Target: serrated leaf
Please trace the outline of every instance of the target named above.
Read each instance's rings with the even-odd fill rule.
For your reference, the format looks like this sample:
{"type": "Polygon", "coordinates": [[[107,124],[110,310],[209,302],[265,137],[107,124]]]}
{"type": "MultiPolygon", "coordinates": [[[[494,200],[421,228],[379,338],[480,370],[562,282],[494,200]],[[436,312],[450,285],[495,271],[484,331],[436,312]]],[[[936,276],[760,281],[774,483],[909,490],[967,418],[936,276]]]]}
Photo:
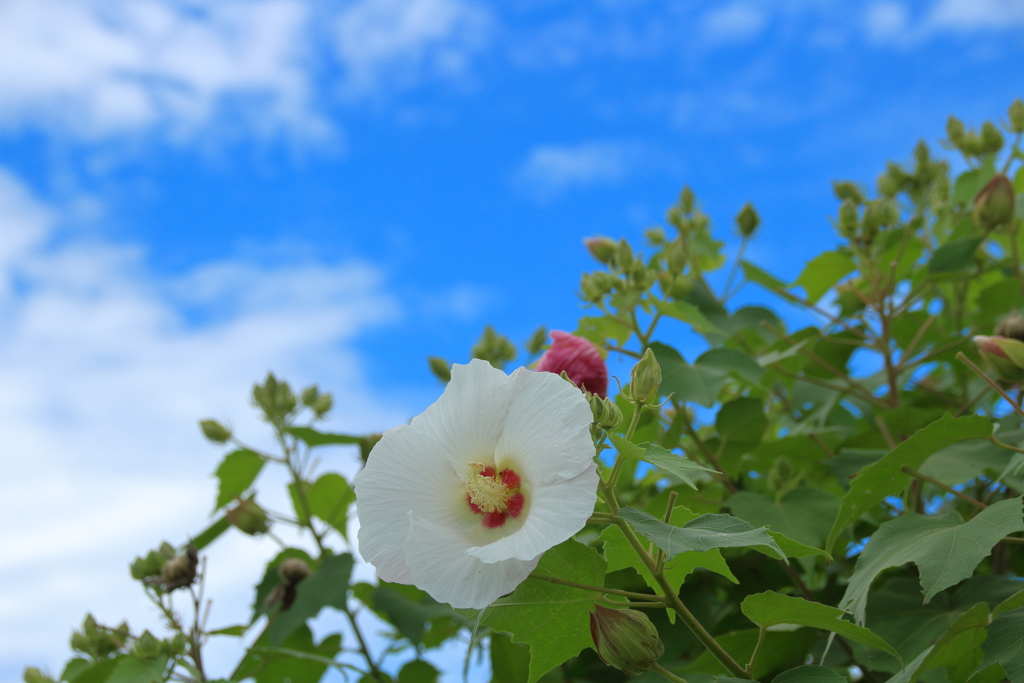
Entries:
{"type": "Polygon", "coordinates": [[[374,608],[384,613],[400,634],[417,646],[421,643],[427,623],[439,618],[453,618],[464,623],[464,618],[449,606],[438,602],[422,591],[413,587],[392,584],[378,586],[374,591],[372,600],[374,608]]]}
{"type": "Polygon", "coordinates": [[[815,303],[840,280],[855,269],[855,265],[852,259],[848,254],[836,251],[831,251],[820,254],[808,263],[799,277],[792,286],[802,286],[807,294],[807,301],[815,303]]]}
{"type": "MultiPolygon", "coordinates": [[[[499,599],[484,610],[479,622],[495,631],[511,634],[513,642],[529,644],[530,648],[530,671],[528,683],[534,683],[549,671],[592,644],[589,626],[589,613],[599,594],[530,577],[510,595],[499,599]]],[[[606,564],[597,551],[570,539],[545,552],[534,572],[588,585],[603,586],[606,564]]],[[[471,610],[463,610],[463,614],[473,614],[471,610]]]]}
{"type": "Polygon", "coordinates": [[[682,301],[666,301],[655,299],[654,304],[658,311],[663,315],[679,320],[688,324],[697,332],[702,333],[725,334],[712,323],[695,305],[682,301]]]}
{"type": "Polygon", "coordinates": [[[327,555],[321,560],[320,564],[312,574],[298,585],[295,600],[290,609],[278,613],[276,617],[268,626],[265,633],[267,645],[279,646],[297,629],[309,619],[314,618],[325,607],[332,607],[339,610],[345,610],[348,590],[348,584],[353,564],[353,557],[348,553],[340,555],[327,555]]]}
{"type": "Polygon", "coordinates": [[[782,672],[773,679],[772,683],[848,683],[848,677],[830,668],[813,665],[804,665],[782,672]]]}
{"type": "Polygon", "coordinates": [[[1024,607],[999,614],[988,627],[988,636],[982,645],[985,657],[974,673],[982,671],[996,663],[1001,664],[1006,675],[1012,683],[1022,683],[1024,679],[1024,607]]]}
{"type": "Polygon", "coordinates": [[[746,279],[761,285],[770,290],[776,292],[787,289],[785,283],[753,264],[743,260],[741,265],[746,279]]]}
{"type": "Polygon", "coordinates": [[[610,434],[609,438],[620,455],[627,458],[647,462],[676,477],[692,488],[697,489],[696,485],[690,477],[697,473],[715,473],[715,471],[697,464],[658,445],[647,442],[639,444],[634,444],[615,434],[610,434]]]}
{"type": "Polygon", "coordinates": [[[868,591],[873,580],[886,568],[912,562],[917,564],[926,603],[938,592],[969,577],[977,566],[990,552],[992,547],[1008,534],[1024,529],[1021,498],[1013,498],[989,506],[965,523],[955,510],[941,517],[930,517],[913,513],[905,514],[881,525],[868,542],[859,558],[839,608],[851,610],[858,624],[863,624],[868,591]]]}
{"type": "Polygon", "coordinates": [[[341,475],[334,473],[328,473],[321,476],[309,489],[306,495],[311,513],[336,529],[347,539],[347,521],[348,511],[355,498],[354,492],[348,483],[341,475]]]}
{"type": "Polygon", "coordinates": [[[887,643],[868,629],[843,620],[844,611],[818,602],[811,602],[802,598],[786,596],[772,591],[747,596],[741,604],[741,611],[758,626],[765,628],[782,624],[794,624],[831,631],[848,639],[866,646],[884,651],[898,658],[898,653],[887,643]]]}
{"type": "Polygon", "coordinates": [[[966,270],[974,264],[974,254],[984,238],[969,238],[951,242],[942,246],[935,251],[928,263],[929,273],[945,273],[966,270]]]}
{"type": "Polygon", "coordinates": [[[689,365],[675,349],[659,342],[653,342],[650,347],[662,369],[662,382],[659,388],[659,395],[664,396],[673,394],[676,401],[681,403],[692,402],[708,407],[713,406],[717,401],[719,393],[729,379],[729,372],[714,366],[689,365]]]}
{"type": "Polygon", "coordinates": [[[957,418],[947,415],[921,429],[875,463],[866,468],[852,480],[850,489],[842,500],[841,506],[826,543],[825,550],[830,553],[840,532],[867,511],[884,500],[887,496],[898,495],[909,482],[910,476],[901,472],[903,465],[918,470],[928,457],[940,449],[962,441],[989,437],[992,432],[992,423],[988,418],[980,416],[969,416],[957,418]]]}
{"type": "Polygon", "coordinates": [[[638,532],[664,550],[669,560],[682,552],[693,551],[704,551],[716,548],[735,547],[747,547],[788,562],[784,553],[765,527],[755,528],[745,521],[730,515],[718,514],[706,514],[692,520],[680,527],[667,524],[651,515],[626,506],[618,513],[638,532]]]}
{"type": "Polygon", "coordinates": [[[287,427],[284,431],[298,438],[310,447],[315,447],[325,445],[359,444],[363,439],[359,436],[331,433],[320,432],[312,428],[306,427],[287,427]]]}
{"type": "Polygon", "coordinates": [[[264,458],[258,454],[246,449],[239,449],[228,454],[221,463],[215,473],[219,481],[219,490],[214,510],[220,509],[245,492],[253,483],[259,474],[265,462],[264,458]]]}

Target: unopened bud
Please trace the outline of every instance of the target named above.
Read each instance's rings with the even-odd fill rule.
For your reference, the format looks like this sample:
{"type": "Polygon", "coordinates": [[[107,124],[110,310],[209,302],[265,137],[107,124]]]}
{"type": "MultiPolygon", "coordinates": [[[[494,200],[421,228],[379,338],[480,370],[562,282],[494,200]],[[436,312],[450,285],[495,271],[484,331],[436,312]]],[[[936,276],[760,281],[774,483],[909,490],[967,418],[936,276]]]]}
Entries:
{"type": "Polygon", "coordinates": [[[680,275],[684,270],[687,263],[687,256],[686,249],[681,237],[672,241],[666,248],[666,259],[669,272],[674,275],[680,275]]]}
{"type": "Polygon", "coordinates": [[[689,186],[685,186],[681,192],[679,200],[680,207],[684,213],[692,213],[694,206],[695,198],[694,194],[689,186]]]}
{"type": "Polygon", "coordinates": [[[879,176],[877,180],[877,185],[879,193],[886,197],[891,198],[895,197],[903,188],[908,176],[899,166],[890,162],[887,167],[886,171],[879,176]]]}
{"type": "Polygon", "coordinates": [[[643,291],[649,288],[653,284],[656,279],[656,272],[644,264],[642,260],[637,259],[634,263],[630,273],[630,280],[639,290],[643,291]]]}
{"type": "Polygon", "coordinates": [[[311,572],[309,565],[301,559],[295,558],[285,558],[278,567],[278,573],[282,581],[295,585],[307,578],[311,572]]]}
{"type": "Polygon", "coordinates": [[[222,443],[226,442],[231,438],[232,434],[231,430],[214,420],[202,420],[200,424],[204,436],[211,441],[217,443],[222,443]]]}
{"type": "Polygon", "coordinates": [[[981,136],[981,141],[984,153],[996,153],[1003,147],[1004,141],[1002,134],[993,123],[987,121],[982,125],[981,136]]]}
{"type": "Polygon", "coordinates": [[[160,642],[146,629],[135,641],[133,649],[135,654],[139,657],[145,659],[150,659],[159,656],[161,651],[160,642]]]}
{"type": "Polygon", "coordinates": [[[1009,337],[979,335],[974,337],[973,340],[986,363],[1003,381],[1014,382],[1024,379],[1024,342],[1009,337]]]}
{"type": "Polygon", "coordinates": [[[974,199],[973,217],[976,225],[986,231],[1010,222],[1014,218],[1015,198],[1013,185],[1007,177],[1001,174],[997,174],[981,189],[974,199]]]}
{"type": "Polygon", "coordinates": [[[930,159],[930,151],[927,143],[923,140],[919,140],[918,144],[915,146],[914,155],[918,168],[923,168],[929,165],[930,159]]]}
{"type": "Polygon", "coordinates": [[[188,642],[186,636],[181,632],[175,634],[173,638],[167,643],[168,654],[172,656],[176,656],[184,654],[187,650],[188,642]]]}
{"type": "Polygon", "coordinates": [[[588,340],[563,331],[553,330],[551,333],[552,345],[539,360],[536,367],[537,372],[564,373],[573,384],[601,397],[607,396],[608,377],[607,368],[603,357],[595,345],[588,340]]]}
{"type": "Polygon", "coordinates": [[[954,116],[950,116],[947,121],[946,128],[947,137],[954,146],[960,147],[964,139],[965,130],[962,122],[954,116]]]}
{"type": "Polygon", "coordinates": [[[600,605],[595,605],[595,610],[590,613],[591,632],[597,653],[604,663],[619,669],[632,677],[638,676],[652,668],[664,653],[664,646],[655,627],[646,615],[636,610],[607,608],[600,605]]]}
{"type": "Polygon", "coordinates": [[[226,517],[230,523],[244,533],[251,535],[256,535],[264,533],[269,529],[270,524],[267,516],[263,509],[251,499],[239,501],[237,505],[226,512],[226,517]]]}
{"type": "Polygon", "coordinates": [[[634,367],[632,371],[630,385],[633,399],[643,404],[649,403],[655,398],[662,379],[662,372],[659,364],[650,348],[648,348],[640,360],[634,367]]]}
{"type": "Polygon", "coordinates": [[[751,237],[760,223],[760,218],[752,204],[747,202],[736,217],[736,223],[741,235],[745,238],[751,237]]]}
{"type": "Polygon", "coordinates": [[[632,268],[634,260],[634,255],[629,243],[624,239],[618,243],[615,249],[613,257],[613,262],[616,268],[621,272],[628,273],[632,268]]]}
{"type": "Polygon", "coordinates": [[[1016,314],[1012,314],[998,323],[995,329],[995,335],[1018,340],[1024,342],[1024,317],[1016,314]]]}
{"type": "Polygon", "coordinates": [[[24,683],[54,683],[53,679],[45,675],[36,667],[26,667],[23,674],[24,683]]]}
{"type": "Polygon", "coordinates": [[[611,261],[615,252],[617,245],[615,241],[608,237],[599,236],[584,239],[584,243],[588,250],[595,259],[602,263],[607,264],[611,261]]]}
{"type": "Polygon", "coordinates": [[[596,303],[600,301],[606,292],[601,286],[599,279],[595,275],[584,273],[581,278],[580,288],[581,292],[581,298],[586,301],[596,303]]]}
{"type": "Polygon", "coordinates": [[[594,419],[594,423],[606,430],[612,430],[620,426],[623,420],[622,412],[613,400],[609,398],[602,398],[593,393],[588,398],[594,419]]]}
{"type": "Polygon", "coordinates": [[[540,326],[532,335],[525,345],[528,352],[532,355],[539,353],[542,349],[547,339],[547,331],[544,326],[540,326]]]}
{"type": "Polygon", "coordinates": [[[1024,133],[1024,103],[1021,99],[1017,99],[1009,106],[1008,114],[1011,126],[1011,130],[1015,133],[1024,133]]]}
{"type": "Polygon", "coordinates": [[[652,227],[645,231],[645,236],[651,245],[656,246],[660,246],[665,242],[666,236],[664,230],[659,227],[652,227]]]}
{"type": "Polygon", "coordinates": [[[435,356],[429,356],[428,361],[429,367],[431,371],[437,378],[446,383],[450,381],[451,377],[451,368],[448,362],[443,358],[435,356]]]}
{"type": "Polygon", "coordinates": [[[333,406],[333,395],[329,393],[319,394],[316,400],[309,406],[318,416],[322,416],[329,412],[333,406]]]}
{"type": "MultiPolygon", "coordinates": [[[[161,569],[158,582],[165,590],[170,591],[191,585],[195,581],[198,564],[198,554],[196,548],[190,543],[184,552],[167,561],[161,569]]],[[[229,510],[227,518],[231,519],[231,514],[229,510]]]]}
{"type": "Polygon", "coordinates": [[[852,200],[855,205],[863,203],[864,199],[863,195],[854,183],[849,181],[833,181],[833,190],[837,198],[844,203],[847,199],[852,200]]]}
{"type": "Polygon", "coordinates": [[[843,201],[839,211],[839,229],[841,234],[849,239],[855,236],[859,222],[858,204],[852,198],[848,197],[843,201]]]}
{"type": "Polygon", "coordinates": [[[303,390],[300,395],[301,402],[308,407],[311,407],[316,401],[319,396],[319,390],[316,385],[312,385],[303,390]]]}
{"type": "Polygon", "coordinates": [[[507,362],[515,358],[517,352],[514,344],[505,336],[498,333],[492,326],[487,325],[478,341],[471,349],[472,357],[488,361],[495,368],[502,369],[507,362]]]}

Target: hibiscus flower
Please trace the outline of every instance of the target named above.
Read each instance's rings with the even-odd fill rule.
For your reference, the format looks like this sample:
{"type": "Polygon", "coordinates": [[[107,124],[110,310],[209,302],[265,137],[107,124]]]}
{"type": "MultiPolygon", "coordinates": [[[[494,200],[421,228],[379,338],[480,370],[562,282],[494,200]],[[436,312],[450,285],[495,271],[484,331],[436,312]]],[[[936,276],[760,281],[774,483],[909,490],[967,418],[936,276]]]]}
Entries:
{"type": "Polygon", "coordinates": [[[551,332],[552,345],[540,358],[536,367],[537,371],[558,374],[564,371],[573,383],[602,398],[607,397],[608,374],[605,362],[596,346],[588,340],[562,331],[555,330],[551,332]]]}
{"type": "Polygon", "coordinates": [[[481,359],[452,367],[452,378],[442,396],[409,424],[387,430],[354,481],[360,525],[358,537],[360,554],[377,569],[380,580],[415,585],[439,601],[461,608],[483,608],[525,581],[545,551],[581,530],[595,507],[598,478],[589,428],[594,418],[584,394],[556,375],[519,368],[510,377],[481,359]]]}

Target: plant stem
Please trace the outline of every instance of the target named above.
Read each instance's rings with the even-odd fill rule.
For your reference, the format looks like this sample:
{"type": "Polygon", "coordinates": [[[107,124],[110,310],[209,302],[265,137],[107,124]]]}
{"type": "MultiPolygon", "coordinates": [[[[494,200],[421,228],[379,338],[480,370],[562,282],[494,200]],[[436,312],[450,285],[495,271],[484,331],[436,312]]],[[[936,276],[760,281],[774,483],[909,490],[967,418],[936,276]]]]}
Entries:
{"type": "Polygon", "coordinates": [[[989,384],[1020,416],[1024,417],[1024,409],[1005,392],[1002,388],[974,363],[962,352],[958,352],[956,358],[971,368],[975,373],[989,384]]]}
{"type": "MultiPolygon", "coordinates": [[[[618,503],[614,491],[614,487],[624,462],[621,454],[616,453],[615,461],[611,472],[607,480],[603,485],[606,495],[606,503],[613,514],[617,513],[619,509],[618,503]]],[[[628,428],[624,437],[627,442],[631,439],[637,426],[643,406],[643,403],[634,400],[634,411],[628,428]]]]}
{"type": "Polygon", "coordinates": [[[766,633],[766,627],[762,626],[759,631],[758,639],[755,648],[747,665],[746,670],[748,673],[752,675],[756,661],[762,647],[766,633]]]}
{"type": "Polygon", "coordinates": [[[631,592],[579,583],[562,579],[548,575],[533,573],[528,577],[536,579],[589,591],[648,601],[657,604],[664,605],[664,600],[661,596],[631,592]]]}
{"type": "Polygon", "coordinates": [[[676,405],[676,410],[682,421],[683,427],[687,434],[694,440],[705,460],[705,464],[715,470],[717,476],[731,493],[737,493],[738,489],[735,484],[727,474],[722,469],[719,461],[715,454],[714,455],[697,433],[692,424],[686,411],[685,405],[681,406],[676,405]]]}
{"type": "Polygon", "coordinates": [[[914,477],[920,480],[931,484],[963,500],[980,509],[987,508],[985,504],[931,477],[923,474],[904,465],[901,469],[901,471],[914,477]]]}
{"type": "Polygon", "coordinates": [[[657,663],[653,663],[652,669],[657,672],[670,681],[674,683],[687,683],[684,679],[672,673],[657,663]]]}

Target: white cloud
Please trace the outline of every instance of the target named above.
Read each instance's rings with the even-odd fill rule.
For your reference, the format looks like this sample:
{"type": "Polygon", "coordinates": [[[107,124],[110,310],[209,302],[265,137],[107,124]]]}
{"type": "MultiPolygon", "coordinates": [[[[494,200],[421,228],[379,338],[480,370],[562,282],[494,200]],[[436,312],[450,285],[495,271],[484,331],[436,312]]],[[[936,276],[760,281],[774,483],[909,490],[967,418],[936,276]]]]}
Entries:
{"type": "MultiPolygon", "coordinates": [[[[257,446],[272,448],[246,398],[251,385],[271,369],[300,387],[315,381],[335,394],[334,430],[368,432],[404,422],[414,407],[381,404],[370,388],[351,343],[368,327],[392,322],[402,313],[377,270],[366,263],[322,264],[304,262],[272,266],[228,260],[198,267],[177,278],[158,278],[147,270],[141,249],[127,245],[80,242],[62,233],[62,209],[45,206],[11,175],[0,171],[0,221],[4,236],[16,235],[0,256],[0,282],[14,283],[0,303],[0,429],[5,435],[0,461],[0,621],[0,677],[27,664],[55,666],[68,657],[67,636],[88,609],[110,623],[127,617],[134,628],[152,627],[158,620],[126,573],[131,558],[166,539],[176,543],[204,528],[215,490],[211,475],[220,453],[201,438],[195,421],[212,416],[232,424],[240,435],[257,446]]],[[[226,624],[243,616],[262,563],[275,549],[271,541],[227,540],[210,554],[215,623],[226,624]]],[[[324,452],[324,469],[354,472],[357,458],[351,448],[324,452]]],[[[281,485],[265,489],[272,507],[288,509],[281,485]]]]}
{"type": "Polygon", "coordinates": [[[982,31],[1002,31],[1024,28],[1024,0],[938,0],[926,8],[916,7],[917,11],[912,14],[909,4],[892,0],[882,0],[868,5],[864,17],[867,36],[873,41],[905,46],[912,46],[942,34],[967,34],[982,31]]]}
{"type": "Polygon", "coordinates": [[[867,9],[865,17],[865,27],[869,38],[878,41],[896,39],[904,33],[907,27],[908,19],[908,9],[899,3],[886,1],[872,3],[867,9]]]}
{"type": "Polygon", "coordinates": [[[476,5],[460,0],[358,0],[343,9],[337,16],[335,24],[336,48],[339,59],[347,71],[346,89],[360,93],[387,85],[390,90],[397,85],[405,86],[432,75],[448,76],[464,74],[470,54],[482,45],[489,25],[488,14],[476,5]]]}
{"type": "Polygon", "coordinates": [[[645,157],[644,149],[639,144],[611,141],[595,141],[571,145],[539,145],[530,150],[525,161],[516,174],[515,181],[520,187],[541,198],[550,197],[572,188],[617,183],[624,179],[645,157]]]}
{"type": "Polygon", "coordinates": [[[701,33],[702,37],[712,43],[726,43],[745,42],[754,38],[761,33],[767,22],[767,16],[762,9],[747,2],[734,2],[727,5],[713,9],[704,16],[701,23],[701,33]]]}
{"type": "Polygon", "coordinates": [[[1004,29],[1024,25],[1024,0],[939,0],[932,9],[926,22],[936,29],[947,29],[953,31],[969,31],[981,29],[1004,29]]]}

